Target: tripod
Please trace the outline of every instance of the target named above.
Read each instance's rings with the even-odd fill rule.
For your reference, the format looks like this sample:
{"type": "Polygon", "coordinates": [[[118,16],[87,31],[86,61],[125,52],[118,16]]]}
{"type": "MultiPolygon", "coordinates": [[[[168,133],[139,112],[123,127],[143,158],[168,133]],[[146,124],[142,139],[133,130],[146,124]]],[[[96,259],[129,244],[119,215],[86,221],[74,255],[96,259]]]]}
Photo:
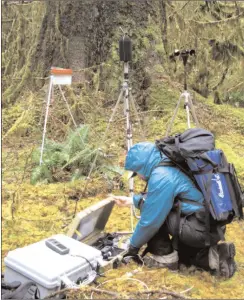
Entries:
{"type": "MultiPolygon", "coordinates": [[[[142,132],[139,115],[137,111],[135,101],[130,91],[129,84],[129,63],[124,61],[124,79],[121,90],[119,96],[112,113],[102,139],[102,143],[104,143],[110,128],[111,124],[114,120],[115,115],[123,98],[124,106],[124,113],[126,121],[126,128],[127,148],[128,152],[132,146],[132,127],[130,117],[130,103],[132,110],[133,108],[138,123],[140,127],[140,131],[142,132]]],[[[85,193],[91,174],[95,166],[98,156],[98,150],[90,169],[85,186],[84,187],[83,193],[85,193]]],[[[138,220],[140,217],[136,215],[135,208],[132,204],[131,211],[131,226],[133,231],[134,226],[133,221],[133,216],[135,216],[138,220]]],[[[133,197],[134,187],[134,181],[132,177],[129,180],[129,192],[131,197],[133,197]]]]}
{"type": "MultiPolygon", "coordinates": [[[[124,95],[124,113],[126,117],[126,125],[127,145],[127,151],[129,151],[133,144],[132,141],[132,130],[130,118],[130,103],[132,104],[132,108],[133,108],[139,125],[140,125],[140,121],[139,116],[137,112],[135,102],[133,97],[131,93],[130,92],[128,81],[128,76],[129,66],[128,62],[125,62],[124,65],[124,82],[123,82],[121,91],[117,102],[115,107],[118,105],[121,100],[121,99],[124,95]]],[[[138,219],[140,219],[140,217],[136,215],[135,208],[133,204],[132,203],[131,210],[131,222],[132,232],[134,228],[133,220],[133,216],[134,216],[138,219]]],[[[131,197],[133,197],[134,191],[134,180],[131,176],[129,179],[129,192],[131,197]]]]}
{"type": "MultiPolygon", "coordinates": [[[[66,105],[71,118],[75,128],[78,128],[78,125],[76,123],[67,100],[61,87],[61,85],[70,85],[71,83],[71,79],[72,71],[71,69],[53,68],[51,70],[51,74],[50,78],[48,91],[46,104],[46,108],[43,131],[41,148],[40,152],[40,165],[44,164],[43,163],[43,157],[45,141],[46,134],[47,128],[47,123],[49,114],[49,110],[52,98],[53,98],[53,94],[55,85],[57,85],[61,94],[62,98],[66,105]]],[[[82,138],[79,133],[78,133],[81,139],[81,141],[84,145],[82,138]]]]}
{"type": "Polygon", "coordinates": [[[184,91],[180,96],[178,101],[172,118],[166,132],[166,137],[168,137],[171,131],[179,109],[182,99],[184,99],[184,107],[186,111],[187,121],[187,125],[188,129],[191,128],[190,113],[191,113],[193,120],[198,128],[199,126],[199,124],[194,107],[192,101],[190,93],[186,90],[184,90],[184,91]]]}
{"type": "Polygon", "coordinates": [[[184,67],[184,90],[182,94],[180,96],[175,109],[171,120],[166,131],[166,137],[168,137],[171,131],[181,103],[182,99],[184,99],[184,107],[186,111],[187,121],[187,125],[188,129],[191,128],[190,113],[191,113],[193,120],[195,123],[197,127],[199,127],[199,123],[196,114],[192,101],[191,96],[187,89],[187,77],[186,66],[189,55],[195,55],[195,50],[184,50],[180,52],[180,51],[176,50],[171,56],[171,58],[175,56],[180,56],[182,59],[184,67]]]}
{"type": "MultiPolygon", "coordinates": [[[[128,152],[132,146],[132,127],[130,117],[130,106],[134,110],[136,118],[140,127],[141,134],[143,132],[141,126],[139,115],[137,111],[134,98],[130,92],[129,83],[129,63],[132,59],[132,44],[130,38],[124,34],[119,43],[119,53],[120,59],[124,64],[124,80],[122,86],[121,91],[110,118],[102,139],[102,143],[104,143],[110,128],[111,124],[114,120],[115,115],[120,103],[123,98],[124,106],[124,113],[126,121],[126,128],[127,148],[128,152]]],[[[95,167],[99,152],[98,150],[93,161],[87,177],[86,178],[86,182],[82,194],[84,195],[92,172],[95,167]]],[[[131,209],[131,226],[133,231],[134,227],[133,220],[134,215],[138,220],[140,217],[136,215],[135,208],[132,204],[131,209]]],[[[133,197],[134,189],[134,181],[131,176],[129,179],[129,192],[131,197],[133,197]]],[[[75,215],[77,208],[77,201],[76,204],[74,214],[75,215]]]]}

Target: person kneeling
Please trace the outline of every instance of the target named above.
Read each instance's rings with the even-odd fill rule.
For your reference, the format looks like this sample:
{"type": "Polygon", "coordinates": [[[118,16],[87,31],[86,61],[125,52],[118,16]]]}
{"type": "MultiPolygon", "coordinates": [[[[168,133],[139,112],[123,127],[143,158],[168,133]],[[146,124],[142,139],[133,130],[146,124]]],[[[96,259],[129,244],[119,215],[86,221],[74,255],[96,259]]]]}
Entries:
{"type": "Polygon", "coordinates": [[[234,260],[235,252],[235,247],[233,243],[222,242],[220,238],[224,236],[225,231],[225,227],[217,228],[213,221],[208,230],[206,228],[204,202],[203,194],[196,187],[189,177],[176,167],[168,165],[158,165],[162,162],[170,162],[170,160],[160,152],[153,143],[143,142],[134,145],[129,151],[126,157],[125,169],[133,172],[148,183],[148,192],[137,195],[132,198],[123,196],[113,196],[115,202],[120,206],[131,206],[133,201],[136,208],[140,209],[141,213],[141,217],[130,240],[130,244],[126,256],[136,257],[141,247],[146,244],[148,244],[142,255],[145,265],[149,267],[165,267],[176,270],[179,262],[188,265],[194,265],[208,271],[213,271],[217,274],[226,278],[232,277],[236,270],[236,265],[234,260]],[[206,247],[206,237],[208,233],[209,245],[206,247]]]}

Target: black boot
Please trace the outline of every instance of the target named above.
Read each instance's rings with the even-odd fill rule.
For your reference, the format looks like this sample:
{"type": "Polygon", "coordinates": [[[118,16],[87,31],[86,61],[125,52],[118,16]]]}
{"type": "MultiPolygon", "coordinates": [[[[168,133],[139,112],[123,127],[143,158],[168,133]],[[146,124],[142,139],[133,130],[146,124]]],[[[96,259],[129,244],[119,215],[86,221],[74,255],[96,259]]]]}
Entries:
{"type": "Polygon", "coordinates": [[[167,268],[171,270],[178,270],[178,262],[179,260],[177,251],[173,251],[173,252],[167,255],[162,255],[162,256],[149,253],[146,254],[143,259],[145,266],[149,267],[150,268],[167,268]]]}
{"type": "Polygon", "coordinates": [[[226,278],[231,278],[234,274],[236,272],[237,268],[236,264],[234,260],[234,257],[236,253],[235,249],[235,245],[232,243],[224,242],[217,245],[217,249],[219,256],[219,275],[226,278]]]}
{"type": "Polygon", "coordinates": [[[234,257],[236,253],[234,244],[229,242],[223,242],[209,248],[209,265],[211,270],[212,270],[220,276],[224,277],[225,278],[231,278],[234,274],[235,273],[237,268],[234,259],[234,257]]]}

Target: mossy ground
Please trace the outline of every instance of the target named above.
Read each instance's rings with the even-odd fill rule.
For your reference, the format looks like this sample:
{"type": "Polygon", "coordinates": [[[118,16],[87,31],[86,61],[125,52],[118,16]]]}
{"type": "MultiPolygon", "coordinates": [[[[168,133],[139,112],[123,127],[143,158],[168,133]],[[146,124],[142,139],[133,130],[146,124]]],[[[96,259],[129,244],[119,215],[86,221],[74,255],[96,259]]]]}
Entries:
{"type": "MultiPolygon", "coordinates": [[[[2,205],[3,214],[2,225],[2,257],[5,257],[9,250],[24,246],[28,244],[33,243],[57,233],[67,232],[67,228],[71,221],[74,208],[75,202],[71,200],[67,200],[68,195],[74,192],[75,188],[80,189],[80,181],[73,184],[51,184],[47,186],[37,186],[33,187],[28,184],[23,184],[21,188],[21,202],[15,214],[14,221],[11,217],[11,200],[4,201],[2,205]]],[[[130,291],[142,290],[141,283],[126,280],[128,272],[138,271],[131,277],[144,281],[151,290],[166,288],[178,292],[194,287],[186,295],[193,298],[205,298],[226,299],[226,297],[233,299],[240,299],[244,297],[244,243],[242,238],[244,231],[243,223],[235,222],[227,227],[227,240],[235,243],[237,251],[236,260],[238,266],[238,270],[234,277],[226,281],[215,277],[206,272],[198,271],[190,269],[186,269],[179,272],[173,272],[162,269],[149,269],[144,266],[141,270],[136,264],[132,263],[126,266],[122,266],[118,269],[108,271],[105,278],[99,279],[100,283],[107,280],[114,279],[112,282],[105,283],[101,288],[111,291],[115,291],[124,295],[130,291]],[[120,280],[120,278],[125,278],[125,280],[120,280]]],[[[125,231],[130,230],[130,217],[128,208],[119,208],[115,207],[106,228],[106,232],[125,231]]],[[[106,193],[80,200],[77,207],[79,211],[93,204],[106,197],[106,193]]],[[[72,293],[71,298],[77,297],[77,294],[72,293]]],[[[155,294],[152,298],[163,296],[155,294]]],[[[102,295],[94,295],[94,298],[98,298],[102,295]]],[[[15,187],[8,186],[8,190],[15,187]]],[[[84,296],[82,292],[77,293],[84,296]]]]}
{"type": "MultiPolygon", "coordinates": [[[[4,166],[2,216],[2,259],[11,250],[40,240],[57,233],[67,232],[67,228],[72,220],[75,204],[73,197],[81,194],[84,185],[84,181],[67,182],[54,184],[33,186],[29,184],[29,178],[31,166],[27,159],[31,151],[30,147],[23,147],[14,151],[9,148],[3,148],[3,158],[4,166]]],[[[164,287],[178,292],[193,287],[186,295],[193,298],[244,298],[244,243],[242,238],[244,231],[244,223],[235,221],[227,227],[227,240],[235,243],[237,251],[236,258],[238,270],[234,277],[226,281],[202,271],[187,269],[177,272],[144,268],[140,269],[133,263],[115,270],[108,271],[105,278],[99,279],[99,283],[111,279],[115,280],[104,284],[101,288],[118,292],[125,297],[127,291],[142,290],[141,284],[135,281],[120,280],[127,277],[126,273],[137,269],[132,278],[141,280],[147,284],[150,289],[160,289],[164,287]]],[[[229,160],[235,164],[242,183],[244,182],[243,127],[244,114],[243,110],[224,106],[218,106],[198,97],[195,101],[200,123],[205,127],[212,130],[216,134],[218,146],[224,150],[229,160]]],[[[144,114],[143,126],[147,126],[147,138],[152,141],[156,138],[163,136],[168,121],[177,100],[178,92],[165,87],[165,82],[155,80],[151,90],[151,98],[150,109],[154,111],[144,114]]],[[[107,187],[104,181],[94,178],[89,185],[89,197],[81,199],[78,203],[78,211],[83,209],[107,197],[107,187]]],[[[124,231],[130,230],[130,214],[128,209],[115,207],[106,228],[106,232],[124,231]]],[[[184,130],[186,117],[182,108],[175,123],[174,132],[184,130]]],[[[84,297],[83,292],[72,292],[69,297],[74,298],[78,295],[84,297]]],[[[136,182],[136,190],[141,190],[144,185],[140,182],[136,182]]],[[[121,154],[120,163],[124,160],[123,150],[119,150],[121,154]]],[[[125,191],[113,190],[115,194],[126,193],[125,191]]],[[[156,298],[163,295],[154,294],[151,298],[156,298]]],[[[94,298],[98,298],[102,296],[93,294],[94,298]]],[[[120,129],[112,129],[116,132],[120,129]]]]}
{"type": "MultiPolygon", "coordinates": [[[[3,171],[2,212],[2,259],[7,255],[8,251],[40,240],[57,233],[65,233],[72,219],[75,203],[72,199],[79,198],[78,211],[83,209],[107,197],[107,192],[111,188],[105,180],[94,179],[90,182],[86,199],[81,197],[85,181],[65,182],[54,184],[33,186],[29,184],[31,171],[33,167],[30,157],[34,147],[40,147],[45,97],[47,86],[44,76],[50,68],[50,64],[44,65],[49,56],[34,60],[38,65],[32,61],[36,45],[58,49],[61,53],[53,58],[60,62],[59,57],[63,57],[68,42],[59,34],[59,13],[55,18],[54,27],[50,12],[46,36],[39,35],[46,9],[44,3],[38,2],[22,6],[8,6],[4,12],[6,19],[3,28],[3,71],[4,106],[3,121],[3,150],[2,155],[3,171]],[[30,74],[31,61],[35,74],[30,74]]],[[[226,68],[226,58],[229,65],[229,72],[224,83],[218,87],[222,96],[230,91],[243,90],[243,60],[236,54],[225,56],[225,52],[219,52],[219,59],[212,59],[215,48],[209,48],[208,39],[215,39],[220,42],[229,41],[239,46],[243,44],[242,34],[243,18],[215,23],[215,4],[209,11],[202,1],[173,2],[167,6],[168,16],[168,40],[161,41],[167,36],[163,33],[161,11],[158,6],[161,1],[154,1],[156,14],[149,15],[147,25],[137,26],[142,14],[141,10],[134,10],[135,20],[128,18],[128,12],[133,11],[133,3],[123,16],[123,8],[119,18],[125,29],[129,28],[134,44],[134,63],[143,65],[141,70],[132,68],[134,84],[143,81],[146,71],[150,74],[152,81],[149,91],[144,91],[150,96],[146,98],[148,111],[140,111],[145,139],[152,141],[163,136],[175,106],[179,98],[183,72],[181,64],[169,63],[165,58],[172,50],[195,45],[197,49],[197,59],[189,74],[189,84],[197,89],[203,75],[202,89],[205,85],[205,78],[209,81],[210,88],[217,86],[226,68]]],[[[192,298],[244,298],[244,260],[243,223],[234,222],[227,228],[227,240],[235,243],[237,250],[236,258],[238,270],[232,279],[225,281],[212,276],[206,272],[194,271],[190,269],[175,273],[167,270],[151,270],[144,268],[133,275],[147,284],[150,289],[167,288],[178,292],[193,287],[187,295],[192,298]]],[[[99,142],[113,108],[108,104],[111,99],[113,103],[118,92],[120,71],[117,50],[117,40],[122,32],[117,28],[112,45],[111,52],[104,65],[103,74],[106,83],[103,91],[99,90],[100,72],[94,73],[88,68],[89,77],[93,82],[93,87],[75,85],[65,92],[76,120],[80,123],[90,124],[99,142]]],[[[244,185],[244,110],[224,105],[214,105],[212,97],[207,100],[195,94],[194,99],[200,124],[214,133],[217,141],[217,147],[223,149],[229,161],[235,164],[242,186],[244,185]]],[[[67,118],[66,107],[56,95],[50,116],[47,135],[58,140],[64,138],[72,124],[67,118]]],[[[107,147],[112,153],[119,152],[119,164],[123,163],[126,144],[125,139],[123,108],[122,104],[106,139],[107,147]]],[[[134,263],[109,271],[100,281],[115,279],[101,287],[108,290],[121,292],[124,297],[127,290],[141,290],[141,285],[134,282],[120,280],[116,283],[116,278],[124,278],[125,274],[139,268],[134,263]]],[[[108,232],[130,230],[130,217],[128,209],[115,207],[106,228],[108,232]]],[[[179,132],[186,128],[186,112],[181,109],[174,125],[173,132],[179,132]]],[[[223,8],[223,4],[218,1],[218,5],[233,15],[237,8],[243,9],[243,5],[230,4],[223,8]]],[[[133,142],[141,141],[138,125],[133,116],[133,142]]],[[[84,298],[84,294],[76,291],[69,296],[75,298],[84,298]]],[[[51,10],[55,15],[56,9],[53,1],[49,2],[51,10]]],[[[142,190],[143,185],[136,181],[136,191],[142,190]]],[[[94,298],[106,298],[105,295],[94,295],[94,298]]],[[[113,190],[116,195],[127,191],[113,190]]],[[[220,17],[226,19],[222,11],[220,17]]],[[[156,294],[152,297],[165,296],[156,294]]],[[[86,296],[91,296],[87,291],[86,296]]]]}

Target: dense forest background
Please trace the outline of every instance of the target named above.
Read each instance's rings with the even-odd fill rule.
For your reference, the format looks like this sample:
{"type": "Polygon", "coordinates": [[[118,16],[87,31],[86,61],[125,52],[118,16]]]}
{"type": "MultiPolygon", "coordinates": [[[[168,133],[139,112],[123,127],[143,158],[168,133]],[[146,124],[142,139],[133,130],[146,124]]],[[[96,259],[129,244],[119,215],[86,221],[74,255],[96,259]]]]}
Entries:
{"type": "MultiPolygon", "coordinates": [[[[244,186],[244,19],[244,3],[240,1],[226,1],[114,0],[18,1],[2,1],[2,152],[3,186],[2,197],[3,257],[11,250],[66,230],[73,216],[76,201],[80,210],[106,197],[109,192],[126,194],[128,190],[126,176],[122,174],[126,146],[123,104],[119,106],[115,119],[103,144],[101,144],[107,124],[119,95],[123,78],[123,64],[119,61],[118,41],[125,31],[133,42],[133,59],[130,65],[130,85],[142,126],[142,131],[136,114],[132,114],[133,143],[144,139],[152,141],[163,136],[183,87],[184,73],[182,61],[170,58],[175,49],[195,49],[196,55],[189,58],[187,69],[189,87],[200,124],[204,128],[211,130],[215,134],[217,146],[224,150],[229,160],[235,164],[242,187],[244,186]],[[47,140],[43,168],[38,167],[50,71],[51,67],[71,68],[74,72],[72,85],[62,88],[78,127],[76,131],[58,88],[54,90],[47,127],[47,140]],[[99,157],[92,179],[84,193],[85,180],[97,150],[99,157]],[[80,143],[81,135],[85,144],[80,143]]],[[[203,272],[192,270],[183,270],[179,274],[161,270],[139,272],[135,277],[146,281],[151,288],[163,286],[179,291],[193,287],[187,295],[197,298],[243,298],[244,263],[243,224],[236,221],[228,227],[227,236],[236,243],[238,271],[232,280],[222,281],[203,272]]],[[[125,209],[115,209],[107,230],[112,231],[130,229],[129,212],[125,209]]],[[[186,130],[186,115],[183,105],[174,125],[173,132],[186,130]]],[[[112,277],[121,276],[136,266],[127,266],[106,275],[112,277]]],[[[136,181],[136,189],[140,190],[141,184],[136,181]]],[[[118,286],[117,291],[126,288],[118,286]]]]}

